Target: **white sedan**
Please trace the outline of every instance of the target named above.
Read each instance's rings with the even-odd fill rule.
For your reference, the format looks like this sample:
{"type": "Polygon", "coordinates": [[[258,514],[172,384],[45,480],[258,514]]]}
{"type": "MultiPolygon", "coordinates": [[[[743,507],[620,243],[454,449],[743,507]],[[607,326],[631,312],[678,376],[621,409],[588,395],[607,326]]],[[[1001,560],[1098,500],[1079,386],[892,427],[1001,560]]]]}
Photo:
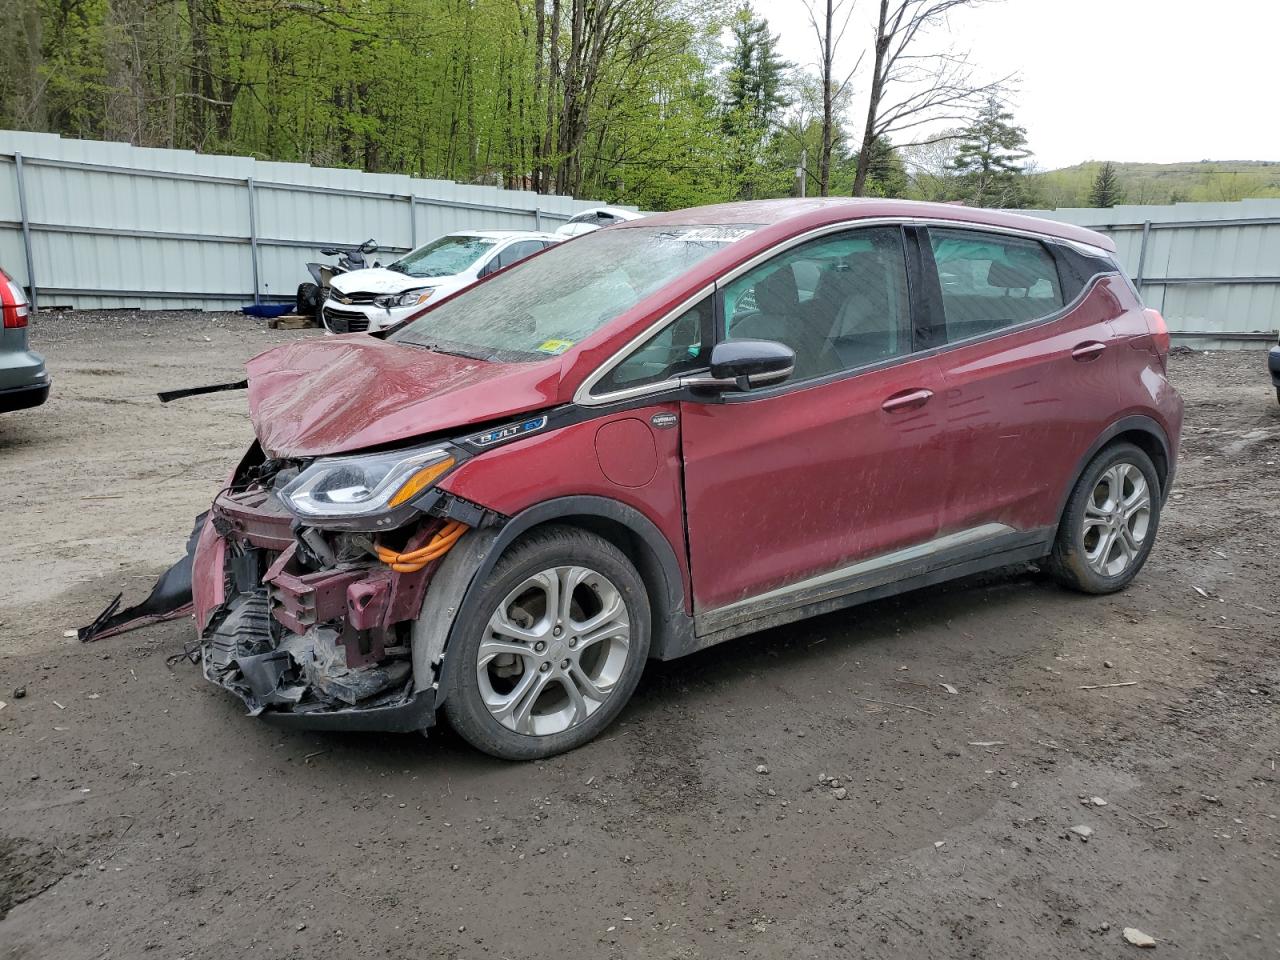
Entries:
{"type": "Polygon", "coordinates": [[[384,267],[367,268],[335,276],[320,314],[327,331],[333,333],[372,332],[389,327],[419,311],[429,300],[442,298],[471,285],[488,275],[566,239],[560,235],[527,231],[498,230],[494,231],[464,231],[448,234],[418,248],[384,267]]]}
{"type": "Polygon", "coordinates": [[[644,214],[616,207],[599,207],[582,211],[571,218],[556,230],[556,234],[565,237],[577,236],[619,223],[642,218],[644,214]]]}

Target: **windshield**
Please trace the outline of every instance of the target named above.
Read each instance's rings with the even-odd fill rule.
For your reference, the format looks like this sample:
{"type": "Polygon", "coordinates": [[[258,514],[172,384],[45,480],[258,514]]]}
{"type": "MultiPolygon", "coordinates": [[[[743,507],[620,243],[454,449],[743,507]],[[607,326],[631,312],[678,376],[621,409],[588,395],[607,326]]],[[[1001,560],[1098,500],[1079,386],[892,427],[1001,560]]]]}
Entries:
{"type": "Polygon", "coordinates": [[[444,236],[413,251],[389,265],[388,269],[413,277],[428,278],[451,276],[465,271],[497,243],[496,239],[470,236],[444,236]]]}
{"type": "Polygon", "coordinates": [[[544,359],[565,351],[729,243],[748,235],[755,226],[726,226],[631,227],[597,231],[563,243],[447,301],[393,333],[389,340],[486,359],[519,361],[544,359]]]}

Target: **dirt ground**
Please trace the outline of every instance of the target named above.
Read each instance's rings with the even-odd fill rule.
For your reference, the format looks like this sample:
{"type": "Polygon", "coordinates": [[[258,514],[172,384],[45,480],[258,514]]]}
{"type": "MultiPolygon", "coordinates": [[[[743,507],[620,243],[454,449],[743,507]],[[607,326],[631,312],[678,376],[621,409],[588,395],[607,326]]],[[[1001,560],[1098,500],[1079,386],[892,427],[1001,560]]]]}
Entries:
{"type": "Polygon", "coordinates": [[[236,700],[202,681],[192,665],[166,663],[192,631],[185,619],[85,646],[65,637],[119,591],[136,600],[180,550],[187,532],[251,437],[241,392],[158,405],[155,390],[239,378],[246,357],[293,336],[232,315],[91,315],[41,317],[33,336],[55,375],[46,407],[0,418],[0,912],[0,958],[545,958],[1116,957],[1140,951],[1123,940],[1126,926],[1155,937],[1157,957],[1280,957],[1280,657],[1280,412],[1258,351],[1175,356],[1171,373],[1188,402],[1183,462],[1151,562],[1129,591],[1106,599],[1067,595],[1026,567],[983,576],[736,641],[676,663],[651,665],[634,700],[605,738],[552,761],[518,766],[480,756],[443,728],[422,736],[287,734],[244,716],[236,700]]]}

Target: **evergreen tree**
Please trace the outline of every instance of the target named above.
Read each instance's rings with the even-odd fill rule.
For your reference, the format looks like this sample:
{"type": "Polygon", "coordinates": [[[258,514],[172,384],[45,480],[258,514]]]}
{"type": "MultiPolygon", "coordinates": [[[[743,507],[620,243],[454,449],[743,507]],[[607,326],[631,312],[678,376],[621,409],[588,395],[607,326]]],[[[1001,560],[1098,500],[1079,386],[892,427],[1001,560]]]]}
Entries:
{"type": "Polygon", "coordinates": [[[1110,208],[1123,201],[1123,194],[1114,165],[1108,161],[1101,165],[1091,187],[1090,196],[1090,204],[1095,207],[1104,208],[1110,208]]]}
{"type": "Polygon", "coordinates": [[[770,32],[767,21],[756,16],[749,4],[744,3],[735,13],[731,25],[733,40],[725,82],[723,128],[730,141],[729,164],[738,195],[746,199],[757,195],[761,177],[757,169],[765,143],[781,112],[790,103],[783,90],[786,73],[791,67],[777,52],[778,36],[770,32]]]}
{"type": "MultiPolygon", "coordinates": [[[[898,198],[906,196],[909,185],[905,165],[892,144],[885,138],[879,137],[872,142],[866,173],[863,196],[898,198]]],[[[857,166],[859,159],[859,153],[853,153],[851,160],[857,166]]]]}
{"type": "Polygon", "coordinates": [[[953,165],[961,180],[961,196],[966,202],[983,207],[1016,207],[1023,204],[1024,190],[1022,162],[1029,156],[1025,129],[1015,124],[1012,116],[996,98],[992,96],[972,123],[961,131],[953,165]]]}

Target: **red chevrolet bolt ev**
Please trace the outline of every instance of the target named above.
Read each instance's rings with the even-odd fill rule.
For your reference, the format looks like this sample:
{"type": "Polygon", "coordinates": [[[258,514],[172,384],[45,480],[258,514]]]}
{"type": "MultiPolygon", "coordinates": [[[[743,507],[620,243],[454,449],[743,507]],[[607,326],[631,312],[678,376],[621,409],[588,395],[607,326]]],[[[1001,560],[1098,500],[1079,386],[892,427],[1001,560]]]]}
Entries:
{"type": "Polygon", "coordinates": [[[455,729],[475,747],[504,758],[541,758],[586,743],[618,716],[648,660],[676,658],[750,632],[1010,563],[1040,561],[1068,588],[1101,594],[1125,588],[1149,556],[1176,462],[1183,402],[1166,377],[1167,329],[1118,268],[1110,239],[1073,226],[998,212],[879,200],[780,200],[713,206],[648,217],[573,239],[429,308],[385,334],[293,342],[249,362],[249,400],[257,438],[214,503],[198,542],[193,581],[204,673],[267,720],[310,729],[427,730],[441,707],[455,729]]]}

